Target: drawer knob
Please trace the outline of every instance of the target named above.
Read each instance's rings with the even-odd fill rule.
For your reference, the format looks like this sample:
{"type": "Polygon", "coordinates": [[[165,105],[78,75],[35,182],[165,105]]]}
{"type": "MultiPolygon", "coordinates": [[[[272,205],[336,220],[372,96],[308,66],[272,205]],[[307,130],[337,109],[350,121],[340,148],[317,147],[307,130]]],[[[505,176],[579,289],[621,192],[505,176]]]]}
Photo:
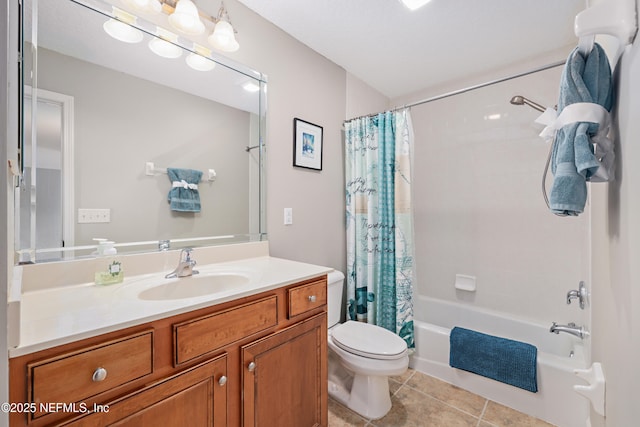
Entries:
{"type": "Polygon", "coordinates": [[[255,370],[256,366],[257,365],[253,362],[250,362],[248,366],[248,368],[249,372],[253,372],[255,370]]]}
{"type": "Polygon", "coordinates": [[[107,376],[107,370],[104,368],[100,367],[95,370],[93,374],[92,379],[94,382],[99,382],[104,380],[107,376]]]}
{"type": "Polygon", "coordinates": [[[312,303],[316,302],[316,297],[315,295],[312,295],[308,296],[308,298],[309,302],[313,302],[312,303]]]}
{"type": "Polygon", "coordinates": [[[218,382],[220,386],[224,386],[227,382],[227,377],[223,375],[224,376],[221,376],[218,382]]]}

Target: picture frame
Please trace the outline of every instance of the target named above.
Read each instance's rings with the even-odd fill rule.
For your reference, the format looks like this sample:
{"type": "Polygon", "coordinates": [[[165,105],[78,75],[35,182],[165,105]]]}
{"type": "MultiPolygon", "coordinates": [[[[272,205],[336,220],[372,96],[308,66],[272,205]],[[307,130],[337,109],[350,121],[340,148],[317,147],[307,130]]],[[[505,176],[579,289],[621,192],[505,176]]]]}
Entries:
{"type": "Polygon", "coordinates": [[[323,137],[323,127],[298,118],[294,118],[294,133],[293,156],[293,166],[303,168],[322,171],[323,137]]]}

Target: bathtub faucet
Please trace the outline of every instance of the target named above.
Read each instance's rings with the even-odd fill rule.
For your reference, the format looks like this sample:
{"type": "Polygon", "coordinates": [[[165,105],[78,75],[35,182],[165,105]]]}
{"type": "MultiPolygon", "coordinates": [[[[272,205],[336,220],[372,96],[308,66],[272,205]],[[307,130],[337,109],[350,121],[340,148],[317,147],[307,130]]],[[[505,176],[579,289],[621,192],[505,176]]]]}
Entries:
{"type": "Polygon", "coordinates": [[[567,292],[566,300],[567,304],[571,304],[572,299],[577,299],[579,302],[580,309],[584,309],[588,298],[588,293],[584,281],[580,281],[578,290],[571,290],[567,292]]]}
{"type": "Polygon", "coordinates": [[[581,326],[576,326],[576,324],[572,322],[567,325],[559,325],[554,321],[551,326],[549,331],[556,334],[559,334],[559,332],[564,332],[573,335],[582,339],[589,335],[587,331],[581,326]]]}

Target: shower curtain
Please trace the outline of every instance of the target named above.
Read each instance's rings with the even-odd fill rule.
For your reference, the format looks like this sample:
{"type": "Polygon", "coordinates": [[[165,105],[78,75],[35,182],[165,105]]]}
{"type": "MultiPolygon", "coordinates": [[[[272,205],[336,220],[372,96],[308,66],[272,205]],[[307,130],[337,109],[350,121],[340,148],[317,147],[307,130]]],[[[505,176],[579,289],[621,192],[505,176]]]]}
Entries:
{"type": "Polygon", "coordinates": [[[353,119],[345,124],[346,221],[347,233],[347,315],[348,319],[371,323],[385,328],[401,336],[410,348],[414,347],[412,290],[414,277],[413,221],[411,195],[411,161],[413,134],[409,111],[380,113],[376,116],[353,119]]]}

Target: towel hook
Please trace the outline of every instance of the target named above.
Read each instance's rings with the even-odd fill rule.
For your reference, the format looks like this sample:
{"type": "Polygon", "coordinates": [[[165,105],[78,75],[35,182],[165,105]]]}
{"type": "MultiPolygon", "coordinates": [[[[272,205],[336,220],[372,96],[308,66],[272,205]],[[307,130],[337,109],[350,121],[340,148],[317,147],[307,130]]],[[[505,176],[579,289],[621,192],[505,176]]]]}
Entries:
{"type": "Polygon", "coordinates": [[[595,42],[595,35],[591,35],[587,36],[583,36],[579,38],[578,45],[578,51],[584,56],[588,55],[592,50],[595,42]]]}
{"type": "Polygon", "coordinates": [[[574,30],[575,34],[579,39],[578,48],[580,53],[585,54],[590,52],[593,47],[595,35],[600,34],[605,34],[613,36],[617,38],[622,46],[632,43],[637,31],[636,4],[635,0],[604,0],[596,4],[589,7],[577,14],[574,21],[574,30]]]}

